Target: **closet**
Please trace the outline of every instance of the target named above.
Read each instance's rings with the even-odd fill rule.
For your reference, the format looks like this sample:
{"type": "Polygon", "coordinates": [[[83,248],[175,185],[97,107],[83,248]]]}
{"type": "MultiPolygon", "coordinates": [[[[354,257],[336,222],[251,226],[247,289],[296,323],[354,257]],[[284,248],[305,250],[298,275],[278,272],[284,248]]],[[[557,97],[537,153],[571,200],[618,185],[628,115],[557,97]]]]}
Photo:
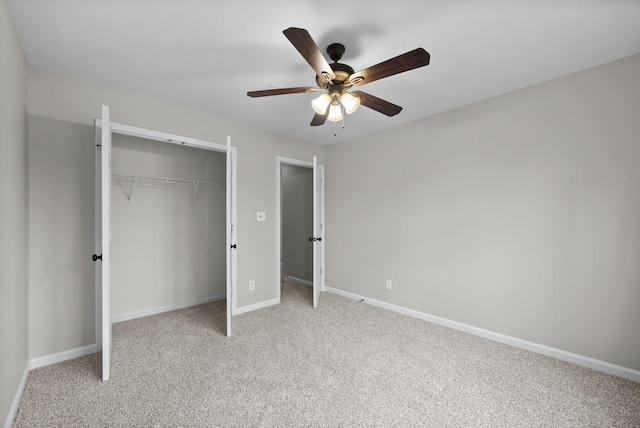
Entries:
{"type": "Polygon", "coordinates": [[[230,136],[223,144],[112,122],[109,107],[103,104],[101,118],[95,120],[95,216],[95,252],[92,257],[95,264],[96,304],[96,341],[102,353],[102,380],[110,379],[112,342],[112,322],[183,307],[219,298],[226,297],[226,334],[231,337],[231,314],[237,307],[235,288],[237,280],[237,225],[236,218],[237,196],[237,149],[231,146],[230,136]]]}
{"type": "Polygon", "coordinates": [[[225,153],[168,144],[132,136],[115,134],[112,138],[112,233],[111,309],[112,322],[135,318],[168,309],[226,298],[225,191],[225,153]]]}

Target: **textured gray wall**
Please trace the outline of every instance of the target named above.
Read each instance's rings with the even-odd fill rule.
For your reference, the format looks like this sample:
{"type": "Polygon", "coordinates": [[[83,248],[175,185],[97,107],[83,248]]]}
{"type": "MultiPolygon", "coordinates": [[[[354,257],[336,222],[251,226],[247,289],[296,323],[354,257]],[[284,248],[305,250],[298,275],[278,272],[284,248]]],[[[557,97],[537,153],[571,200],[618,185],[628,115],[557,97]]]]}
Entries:
{"type": "Polygon", "coordinates": [[[284,164],[281,165],[282,171],[281,196],[282,200],[282,253],[283,275],[290,276],[312,282],[313,278],[313,245],[308,239],[313,233],[313,168],[284,164]]]}
{"type": "Polygon", "coordinates": [[[0,87],[0,425],[4,425],[28,361],[28,231],[27,215],[28,211],[27,120],[27,66],[6,0],[1,0],[0,5],[0,87]]]}
{"type": "Polygon", "coordinates": [[[349,142],[327,147],[327,286],[634,369],[640,370],[640,181],[640,54],[349,142]],[[384,289],[386,278],[394,280],[392,291],[384,289]]]}
{"type": "Polygon", "coordinates": [[[34,116],[29,116],[29,327],[30,357],[34,358],[94,343],[95,329],[94,309],[95,305],[94,264],[91,259],[94,249],[94,158],[94,127],[34,116]]]}
{"type": "Polygon", "coordinates": [[[35,265],[31,284],[41,284],[48,294],[59,296],[55,305],[47,306],[36,293],[31,293],[31,359],[94,343],[93,261],[75,257],[85,247],[89,255],[93,253],[94,153],[93,120],[100,117],[102,104],[110,105],[112,121],[225,144],[227,135],[232,136],[232,144],[237,147],[238,199],[238,306],[242,307],[276,299],[279,282],[275,252],[277,242],[275,213],[277,177],[275,160],[278,155],[312,162],[314,154],[323,163],[325,147],[290,139],[270,133],[245,127],[239,124],[142,95],[93,84],[28,66],[28,110],[35,124],[48,122],[48,126],[60,126],[59,135],[37,134],[30,138],[30,146],[39,147],[49,146],[53,157],[44,157],[30,166],[31,173],[44,175],[47,170],[68,169],[54,174],[64,178],[63,185],[48,184],[53,194],[48,199],[50,212],[60,212],[71,207],[83,207],[75,230],[68,235],[56,232],[57,224],[51,221],[31,236],[31,245],[49,247],[56,245],[61,248],[59,257],[69,263],[49,264],[46,279],[35,265]],[[266,211],[266,222],[256,222],[256,211],[266,211]],[[255,292],[247,290],[249,280],[256,280],[255,292]],[[77,144],[86,144],[86,150],[77,144]],[[82,137],[73,133],[86,133],[82,137]]]}

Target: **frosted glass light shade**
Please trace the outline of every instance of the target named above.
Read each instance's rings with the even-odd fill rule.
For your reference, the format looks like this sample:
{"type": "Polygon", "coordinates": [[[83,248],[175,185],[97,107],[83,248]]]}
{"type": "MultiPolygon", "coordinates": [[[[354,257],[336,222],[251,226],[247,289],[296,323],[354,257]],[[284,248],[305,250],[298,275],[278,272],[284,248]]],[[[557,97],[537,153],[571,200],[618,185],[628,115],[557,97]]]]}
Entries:
{"type": "Polygon", "coordinates": [[[343,115],[341,110],[342,110],[340,105],[331,105],[330,108],[329,114],[327,118],[330,121],[337,122],[343,120],[343,115]]]}
{"type": "Polygon", "coordinates": [[[353,94],[346,92],[344,92],[341,97],[341,102],[344,107],[347,114],[351,114],[357,110],[360,104],[360,96],[357,94],[353,94]]]}
{"type": "Polygon", "coordinates": [[[311,105],[313,109],[317,114],[324,115],[328,107],[332,100],[330,94],[325,93],[320,96],[316,98],[311,101],[311,105]]]}

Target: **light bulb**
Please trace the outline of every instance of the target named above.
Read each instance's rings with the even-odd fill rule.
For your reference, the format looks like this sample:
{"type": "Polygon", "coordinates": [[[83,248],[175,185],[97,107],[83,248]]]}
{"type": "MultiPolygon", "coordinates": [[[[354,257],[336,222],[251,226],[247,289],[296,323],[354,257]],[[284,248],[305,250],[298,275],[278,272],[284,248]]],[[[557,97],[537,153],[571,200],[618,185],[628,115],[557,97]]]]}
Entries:
{"type": "Polygon", "coordinates": [[[338,105],[331,105],[327,119],[330,121],[337,122],[343,120],[343,116],[341,107],[338,103],[338,105]]]}
{"type": "Polygon", "coordinates": [[[351,114],[357,110],[360,104],[360,96],[357,94],[352,94],[345,91],[341,96],[341,102],[344,107],[347,114],[351,114]]]}
{"type": "Polygon", "coordinates": [[[332,100],[330,94],[325,93],[320,96],[316,98],[311,101],[311,105],[313,109],[317,114],[322,115],[326,113],[328,107],[332,100]]]}

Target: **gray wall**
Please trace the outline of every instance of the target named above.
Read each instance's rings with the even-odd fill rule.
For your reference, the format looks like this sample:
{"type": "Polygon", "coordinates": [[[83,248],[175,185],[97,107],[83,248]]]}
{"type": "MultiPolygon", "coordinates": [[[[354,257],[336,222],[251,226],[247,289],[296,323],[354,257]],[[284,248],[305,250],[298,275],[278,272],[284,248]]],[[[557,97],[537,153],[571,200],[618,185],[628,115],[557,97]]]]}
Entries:
{"type": "Polygon", "coordinates": [[[634,369],[640,371],[640,182],[640,54],[346,143],[327,147],[327,286],[634,369]],[[385,290],[386,278],[393,279],[393,291],[385,290]]]}
{"type": "Polygon", "coordinates": [[[1,0],[0,5],[0,221],[0,424],[4,425],[28,361],[28,231],[27,214],[28,210],[27,151],[27,115],[26,111],[27,95],[27,66],[6,0],[1,0]]]}
{"type": "Polygon", "coordinates": [[[29,119],[29,298],[30,357],[34,358],[95,343],[95,331],[94,310],[95,305],[94,268],[91,256],[94,252],[94,143],[94,127],[31,115],[29,119]]]}
{"type": "Polygon", "coordinates": [[[282,253],[283,275],[313,282],[313,245],[308,239],[313,233],[313,168],[282,164],[281,198],[282,202],[282,253]]]}
{"type": "Polygon", "coordinates": [[[226,154],[115,134],[113,138],[112,171],[116,173],[198,180],[220,183],[220,187],[199,186],[192,204],[193,186],[181,184],[134,183],[130,200],[126,198],[130,190],[129,182],[115,181],[112,187],[112,315],[115,317],[152,309],[196,301],[208,298],[226,296],[226,192],[225,188],[226,154]]]}
{"type": "Polygon", "coordinates": [[[72,227],[69,220],[48,221],[30,238],[33,248],[60,248],[62,263],[54,259],[41,259],[33,267],[32,287],[56,297],[55,303],[49,306],[36,291],[31,293],[31,358],[38,357],[94,343],[93,261],[89,258],[93,251],[93,207],[94,201],[93,120],[101,115],[101,104],[110,105],[112,121],[225,144],[229,134],[238,153],[238,306],[242,307],[276,299],[279,284],[275,253],[277,241],[275,209],[278,180],[275,160],[278,155],[312,162],[314,154],[323,163],[325,147],[290,139],[270,133],[245,127],[240,124],[138,94],[85,82],[28,66],[28,110],[33,123],[34,133],[29,142],[30,147],[49,152],[51,156],[31,156],[30,172],[43,178],[31,190],[44,195],[50,192],[48,211],[55,213],[70,209],[76,210],[74,230],[69,235],[65,231],[72,227]],[[44,182],[45,171],[65,169],[54,174],[62,179],[62,183],[44,182]],[[266,222],[256,222],[256,211],[266,211],[266,222]],[[248,291],[249,280],[256,280],[256,291],[248,291]],[[56,130],[57,134],[46,132],[48,127],[56,130]]]}

